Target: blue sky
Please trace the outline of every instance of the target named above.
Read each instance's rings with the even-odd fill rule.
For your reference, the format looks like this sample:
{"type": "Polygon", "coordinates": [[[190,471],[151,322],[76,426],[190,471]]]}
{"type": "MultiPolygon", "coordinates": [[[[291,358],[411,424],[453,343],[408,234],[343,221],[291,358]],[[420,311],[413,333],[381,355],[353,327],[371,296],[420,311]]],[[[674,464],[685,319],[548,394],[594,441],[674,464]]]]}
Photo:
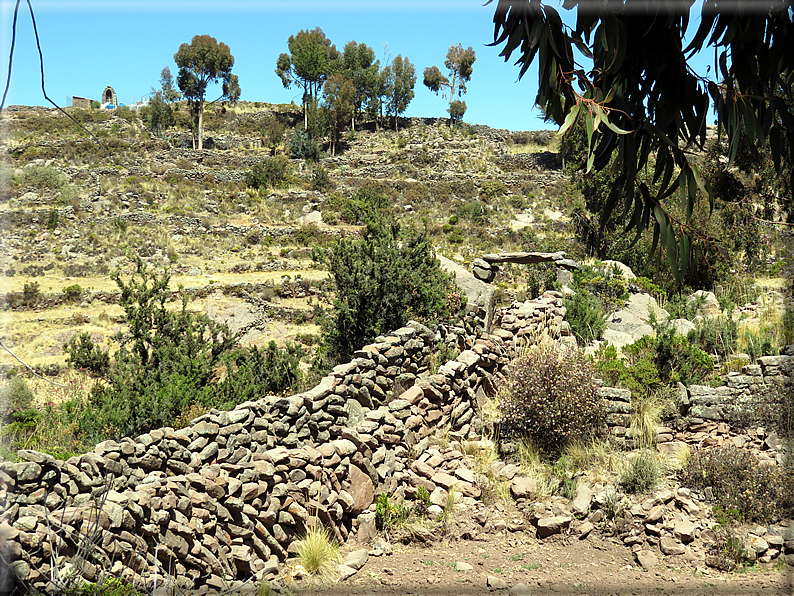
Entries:
{"type": "MultiPolygon", "coordinates": [[[[446,116],[446,102],[421,85],[423,68],[437,64],[444,72],[443,62],[448,48],[455,43],[473,47],[477,57],[466,96],[466,121],[515,130],[547,129],[534,105],[537,73],[530,70],[521,81],[517,81],[518,68],[498,57],[500,48],[486,46],[493,38],[493,15],[495,4],[482,6],[484,0],[310,0],[270,1],[144,0],[129,2],[114,0],[31,0],[35,13],[44,61],[47,96],[60,105],[70,105],[73,94],[98,99],[107,84],[115,88],[120,104],[138,101],[157,85],[161,68],[168,65],[175,77],[177,69],[172,57],[180,45],[198,34],[208,34],[229,45],[236,62],[232,71],[239,76],[243,101],[301,102],[299,89],[284,89],[274,70],[278,54],[287,51],[287,38],[302,29],[321,28],[340,51],[350,39],[371,46],[382,62],[385,55],[408,57],[417,69],[416,95],[405,114],[409,116],[446,116]]],[[[48,105],[41,92],[38,55],[26,1],[20,4],[10,90],[5,105],[48,105]]],[[[14,0],[0,0],[0,65],[4,85],[8,67],[14,0]]]]}

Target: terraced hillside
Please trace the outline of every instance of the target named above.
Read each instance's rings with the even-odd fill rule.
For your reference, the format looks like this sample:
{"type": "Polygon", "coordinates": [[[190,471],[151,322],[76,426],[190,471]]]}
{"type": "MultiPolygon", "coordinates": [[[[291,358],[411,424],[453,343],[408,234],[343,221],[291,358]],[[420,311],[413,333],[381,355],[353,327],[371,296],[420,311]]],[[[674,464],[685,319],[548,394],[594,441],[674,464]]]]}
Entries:
{"type": "MultiPolygon", "coordinates": [[[[323,158],[319,164],[272,155],[263,145],[262,123],[275,116],[290,126],[301,116],[289,106],[243,104],[207,115],[208,150],[190,150],[190,133],[177,128],[161,139],[151,134],[138,114],[126,109],[110,112],[69,109],[69,113],[85,127],[81,129],[57,110],[13,106],[3,112],[2,191],[1,279],[3,343],[23,362],[54,375],[64,363],[63,345],[75,334],[86,331],[105,348],[109,337],[124,325],[111,273],[130,274],[134,254],[152,265],[169,269],[174,290],[183,285],[195,298],[190,308],[204,311],[243,333],[243,342],[261,344],[274,338],[279,344],[296,339],[311,347],[318,332],[312,306],[329,299],[326,274],[311,258],[312,248],[344,234],[357,234],[359,222],[350,213],[351,196],[371,186],[386,192],[393,212],[404,222],[430,231],[437,251],[468,267],[473,259],[494,249],[558,249],[566,236],[558,201],[564,185],[550,146],[554,140],[550,132],[518,133],[478,126],[450,129],[445,121],[417,120],[403,123],[399,132],[366,130],[349,133],[335,158],[323,158]],[[255,188],[245,182],[254,165],[286,160],[287,176],[276,188],[255,188]]],[[[509,268],[499,277],[503,291],[519,288],[509,268]]],[[[5,371],[22,365],[4,350],[0,364],[5,371]]],[[[274,151],[280,155],[288,149],[284,143],[274,151]]]]}

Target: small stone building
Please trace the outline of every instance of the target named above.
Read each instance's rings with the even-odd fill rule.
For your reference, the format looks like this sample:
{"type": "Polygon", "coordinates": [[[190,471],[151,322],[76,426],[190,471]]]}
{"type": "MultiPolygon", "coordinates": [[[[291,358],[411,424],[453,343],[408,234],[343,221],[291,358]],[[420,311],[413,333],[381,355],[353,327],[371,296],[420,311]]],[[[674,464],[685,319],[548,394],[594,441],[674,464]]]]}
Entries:
{"type": "Polygon", "coordinates": [[[81,97],[77,96],[73,96],[72,101],[73,101],[72,106],[77,108],[90,109],[92,101],[90,98],[81,97]]]}

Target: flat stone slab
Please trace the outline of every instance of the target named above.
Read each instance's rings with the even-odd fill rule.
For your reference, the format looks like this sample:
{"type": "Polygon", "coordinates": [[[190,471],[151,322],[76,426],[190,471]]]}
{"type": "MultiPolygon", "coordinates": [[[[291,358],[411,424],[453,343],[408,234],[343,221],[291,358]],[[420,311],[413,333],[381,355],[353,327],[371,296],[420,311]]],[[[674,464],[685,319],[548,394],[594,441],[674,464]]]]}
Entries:
{"type": "Polygon", "coordinates": [[[487,263],[504,263],[506,262],[520,264],[531,264],[551,262],[555,262],[565,258],[565,252],[546,253],[540,252],[515,252],[513,253],[495,253],[487,254],[482,257],[487,263]]]}

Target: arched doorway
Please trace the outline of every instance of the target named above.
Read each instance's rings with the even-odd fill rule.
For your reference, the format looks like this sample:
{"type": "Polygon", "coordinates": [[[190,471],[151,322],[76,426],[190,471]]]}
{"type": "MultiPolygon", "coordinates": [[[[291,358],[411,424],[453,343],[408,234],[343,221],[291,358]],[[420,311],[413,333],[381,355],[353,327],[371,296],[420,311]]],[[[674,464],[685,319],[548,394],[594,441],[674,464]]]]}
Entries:
{"type": "Polygon", "coordinates": [[[107,86],[102,93],[101,100],[101,104],[104,105],[110,103],[117,107],[118,107],[118,103],[116,93],[111,86],[107,86]]]}

